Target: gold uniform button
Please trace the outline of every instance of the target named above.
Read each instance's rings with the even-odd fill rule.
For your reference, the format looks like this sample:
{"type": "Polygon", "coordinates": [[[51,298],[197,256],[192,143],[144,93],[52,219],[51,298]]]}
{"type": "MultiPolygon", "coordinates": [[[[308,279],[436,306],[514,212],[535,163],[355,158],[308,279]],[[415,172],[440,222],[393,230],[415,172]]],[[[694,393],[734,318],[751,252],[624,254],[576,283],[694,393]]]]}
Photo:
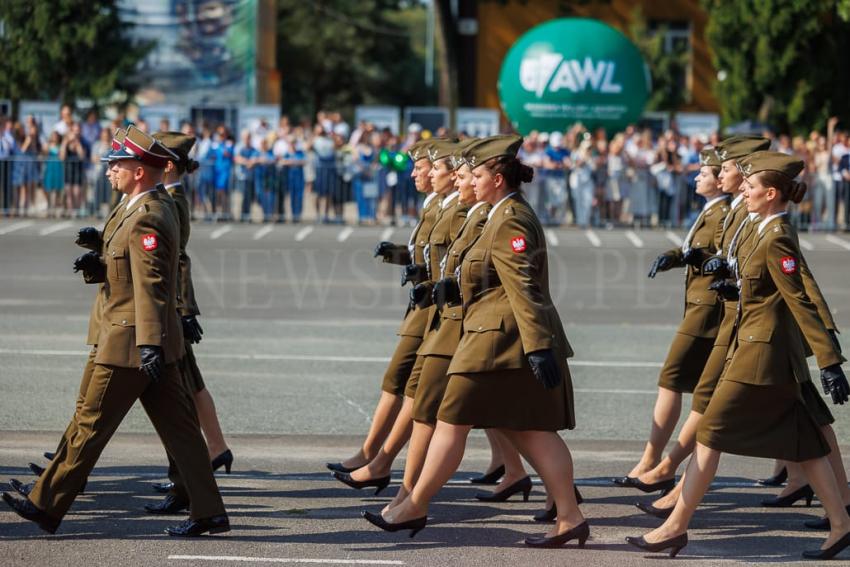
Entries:
{"type": "Polygon", "coordinates": [[[701,299],[696,299],[696,303],[700,303],[701,301],[701,299]]]}
{"type": "Polygon", "coordinates": [[[127,320],[122,320],[122,324],[126,325],[127,324],[127,320]]]}
{"type": "Polygon", "coordinates": [[[483,326],[479,326],[478,329],[479,331],[483,330],[483,326]]]}
{"type": "Polygon", "coordinates": [[[753,336],[751,334],[748,338],[749,340],[753,340],[753,336]]]}

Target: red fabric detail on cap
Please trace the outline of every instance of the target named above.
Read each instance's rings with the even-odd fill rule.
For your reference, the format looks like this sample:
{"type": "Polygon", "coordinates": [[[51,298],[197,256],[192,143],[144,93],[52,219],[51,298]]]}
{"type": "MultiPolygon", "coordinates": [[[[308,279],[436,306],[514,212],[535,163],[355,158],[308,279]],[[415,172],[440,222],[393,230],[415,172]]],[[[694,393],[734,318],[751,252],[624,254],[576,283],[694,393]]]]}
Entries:
{"type": "Polygon", "coordinates": [[[158,243],[157,238],[155,234],[147,234],[142,237],[142,244],[145,251],[152,251],[158,248],[158,243]]]}
{"type": "Polygon", "coordinates": [[[526,249],[526,242],[524,236],[517,236],[511,239],[511,244],[512,250],[516,253],[524,252],[526,249]]]}
{"type": "Polygon", "coordinates": [[[781,268],[783,273],[788,274],[794,274],[797,270],[797,260],[793,257],[788,256],[781,258],[780,262],[781,268]]]}
{"type": "Polygon", "coordinates": [[[112,149],[116,151],[121,149],[121,142],[120,144],[117,140],[113,139],[111,143],[111,145],[112,149]]]}
{"type": "Polygon", "coordinates": [[[128,138],[125,138],[124,142],[124,146],[131,150],[142,162],[153,167],[161,168],[165,168],[169,160],[167,157],[163,157],[149,152],[128,138]]]}

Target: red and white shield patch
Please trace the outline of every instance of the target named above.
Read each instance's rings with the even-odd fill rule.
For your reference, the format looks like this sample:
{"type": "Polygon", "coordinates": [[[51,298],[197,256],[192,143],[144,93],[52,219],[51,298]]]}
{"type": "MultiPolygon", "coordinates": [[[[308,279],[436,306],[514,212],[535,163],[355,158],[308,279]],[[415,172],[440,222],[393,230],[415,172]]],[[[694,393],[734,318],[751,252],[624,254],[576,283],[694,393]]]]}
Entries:
{"type": "Polygon", "coordinates": [[[152,251],[158,248],[158,243],[157,238],[155,234],[147,234],[142,237],[142,244],[145,251],[152,251]]]}
{"type": "Polygon", "coordinates": [[[795,258],[788,256],[781,258],[781,268],[783,273],[788,274],[792,274],[796,272],[797,268],[797,262],[795,258]]]}
{"type": "Polygon", "coordinates": [[[511,239],[511,244],[512,250],[516,253],[524,252],[526,249],[526,242],[524,236],[517,236],[511,239]]]}

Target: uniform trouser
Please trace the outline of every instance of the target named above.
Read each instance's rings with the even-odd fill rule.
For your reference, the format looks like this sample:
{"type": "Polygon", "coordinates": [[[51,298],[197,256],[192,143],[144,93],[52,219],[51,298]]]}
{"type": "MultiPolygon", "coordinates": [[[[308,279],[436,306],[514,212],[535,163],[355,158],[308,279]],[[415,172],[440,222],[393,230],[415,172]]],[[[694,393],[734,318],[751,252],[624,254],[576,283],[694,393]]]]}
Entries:
{"type": "Polygon", "coordinates": [[[197,519],[224,513],[224,506],[213,476],[205,443],[201,434],[193,401],[184,386],[175,364],[166,365],[160,380],[153,384],[142,371],[134,368],[125,368],[96,364],[78,417],[76,429],[60,452],[37,481],[29,497],[34,505],[55,520],[61,520],[69,509],[108,442],[135,401],[139,400],[167,450],[175,459],[191,501],[190,518],[197,519]]]}
{"type": "Polygon", "coordinates": [[[77,418],[82,407],[91,378],[95,368],[94,360],[97,352],[95,345],[89,353],[83,373],[78,394],[75,405],[75,412],[60,440],[55,453],[57,455],[61,452],[63,447],[73,435],[77,428],[77,418]]]}

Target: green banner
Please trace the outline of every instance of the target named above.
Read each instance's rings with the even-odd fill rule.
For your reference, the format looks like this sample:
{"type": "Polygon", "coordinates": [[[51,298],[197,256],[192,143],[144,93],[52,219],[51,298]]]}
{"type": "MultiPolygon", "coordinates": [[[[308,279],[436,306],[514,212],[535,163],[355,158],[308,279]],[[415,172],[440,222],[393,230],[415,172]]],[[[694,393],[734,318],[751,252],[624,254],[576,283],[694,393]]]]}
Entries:
{"type": "Polygon", "coordinates": [[[582,18],[564,18],[550,21],[533,28],[520,37],[509,51],[502,65],[498,88],[502,107],[515,129],[524,135],[531,131],[563,131],[577,121],[590,128],[605,127],[610,133],[621,129],[641,116],[650,91],[650,73],[636,46],[619,31],[598,20],[582,18]]]}

